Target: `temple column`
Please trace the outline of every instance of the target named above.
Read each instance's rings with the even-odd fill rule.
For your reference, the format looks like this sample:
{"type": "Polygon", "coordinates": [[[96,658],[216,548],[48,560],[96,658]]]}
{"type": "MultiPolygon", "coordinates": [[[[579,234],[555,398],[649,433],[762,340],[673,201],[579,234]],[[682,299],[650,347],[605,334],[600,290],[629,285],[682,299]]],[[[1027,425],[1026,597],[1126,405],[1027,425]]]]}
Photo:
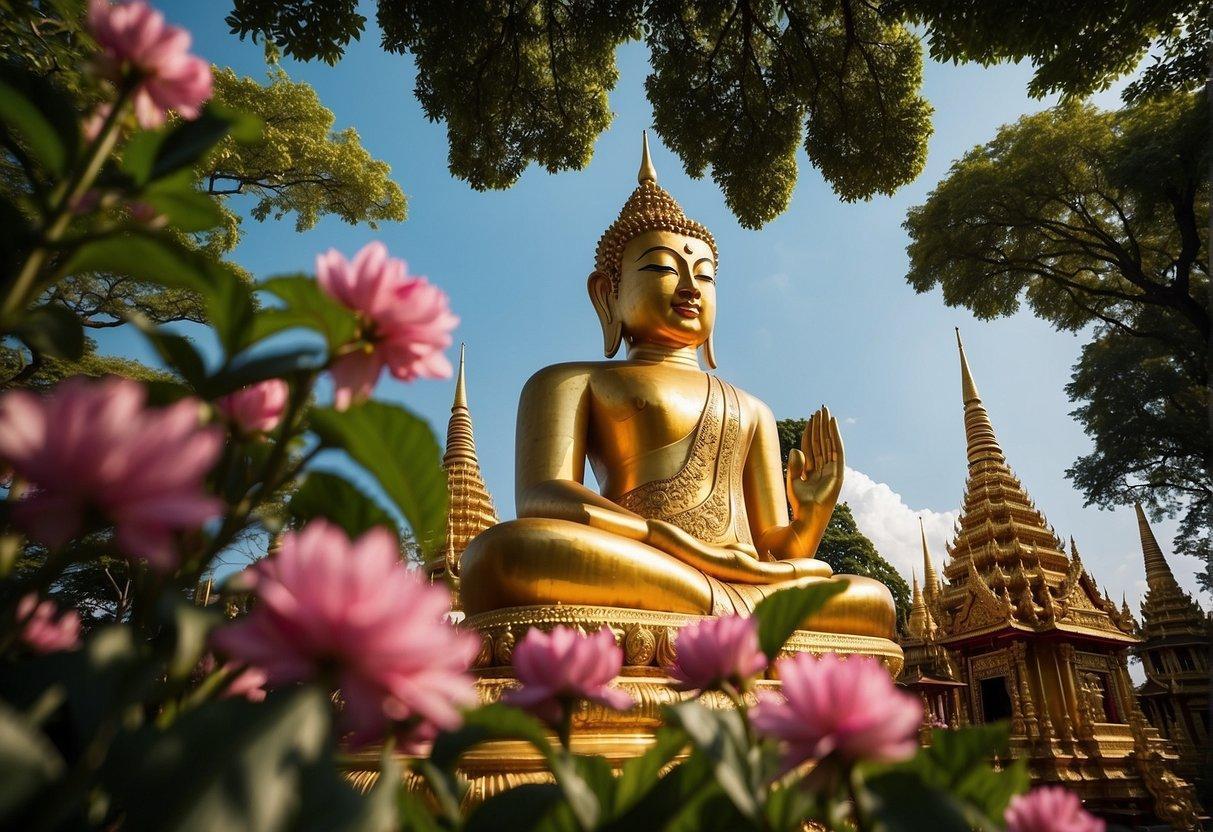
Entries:
{"type": "Polygon", "coordinates": [[[1022,701],[1023,719],[1025,729],[1024,734],[1033,740],[1039,736],[1039,726],[1037,722],[1036,710],[1031,691],[1026,662],[1026,646],[1024,642],[1014,642],[1010,648],[1014,664],[1013,672],[1018,684],[1020,697],[1022,701]]]}

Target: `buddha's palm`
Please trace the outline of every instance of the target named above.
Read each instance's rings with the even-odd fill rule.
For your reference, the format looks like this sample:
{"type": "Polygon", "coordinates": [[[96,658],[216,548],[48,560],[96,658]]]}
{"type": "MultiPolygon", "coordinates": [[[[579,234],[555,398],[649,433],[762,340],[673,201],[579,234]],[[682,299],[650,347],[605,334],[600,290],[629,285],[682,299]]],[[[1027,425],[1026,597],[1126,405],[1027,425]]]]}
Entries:
{"type": "Polygon", "coordinates": [[[790,451],[787,469],[787,495],[796,521],[821,520],[816,516],[824,512],[827,518],[836,503],[842,487],[844,472],[844,449],[836,420],[825,406],[811,416],[801,437],[801,447],[790,451]]]}

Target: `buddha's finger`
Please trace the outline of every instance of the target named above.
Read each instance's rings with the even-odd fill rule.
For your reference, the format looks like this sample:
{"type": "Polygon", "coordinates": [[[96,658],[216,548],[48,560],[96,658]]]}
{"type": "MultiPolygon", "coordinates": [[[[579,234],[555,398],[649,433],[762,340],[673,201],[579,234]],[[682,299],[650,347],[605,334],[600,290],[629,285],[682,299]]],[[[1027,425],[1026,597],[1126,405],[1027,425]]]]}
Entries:
{"type": "Polygon", "coordinates": [[[806,461],[806,470],[810,470],[816,467],[816,461],[813,454],[812,438],[815,416],[811,416],[802,433],[801,442],[801,449],[806,461]]]}
{"type": "Polygon", "coordinates": [[[805,469],[806,461],[804,454],[798,449],[794,448],[789,451],[787,474],[790,483],[803,477],[805,469]]]}
{"type": "Polygon", "coordinates": [[[813,423],[814,428],[812,442],[813,440],[814,455],[819,465],[826,461],[824,435],[824,422],[821,409],[814,414],[813,423]]]}
{"type": "Polygon", "coordinates": [[[843,446],[837,419],[831,416],[829,426],[831,447],[829,457],[831,461],[838,461],[843,456],[843,446]]]}

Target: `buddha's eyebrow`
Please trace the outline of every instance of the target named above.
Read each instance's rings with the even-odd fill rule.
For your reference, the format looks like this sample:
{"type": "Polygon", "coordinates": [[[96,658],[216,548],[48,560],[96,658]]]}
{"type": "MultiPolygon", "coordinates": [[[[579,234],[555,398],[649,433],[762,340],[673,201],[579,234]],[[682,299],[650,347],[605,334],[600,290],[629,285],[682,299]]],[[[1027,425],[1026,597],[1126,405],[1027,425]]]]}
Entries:
{"type": "Polygon", "coordinates": [[[649,248],[636,258],[637,261],[652,252],[660,250],[668,252],[676,256],[680,256],[678,252],[671,248],[663,245],[658,245],[649,248]]]}
{"type": "Polygon", "coordinates": [[[697,267],[701,263],[707,262],[714,265],[712,258],[707,257],[703,257],[695,262],[693,268],[697,267]]]}

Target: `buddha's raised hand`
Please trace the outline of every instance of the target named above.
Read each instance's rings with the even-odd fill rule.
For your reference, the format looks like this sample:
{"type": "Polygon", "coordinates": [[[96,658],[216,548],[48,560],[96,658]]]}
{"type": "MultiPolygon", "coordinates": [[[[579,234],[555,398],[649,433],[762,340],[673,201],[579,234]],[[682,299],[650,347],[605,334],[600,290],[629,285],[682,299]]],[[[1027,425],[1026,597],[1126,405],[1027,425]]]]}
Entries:
{"type": "Polygon", "coordinates": [[[823,512],[828,516],[836,503],[842,487],[845,466],[843,445],[836,420],[824,405],[808,421],[801,438],[801,447],[790,451],[787,468],[787,495],[795,520],[805,521],[815,519],[813,515],[823,512]]]}

